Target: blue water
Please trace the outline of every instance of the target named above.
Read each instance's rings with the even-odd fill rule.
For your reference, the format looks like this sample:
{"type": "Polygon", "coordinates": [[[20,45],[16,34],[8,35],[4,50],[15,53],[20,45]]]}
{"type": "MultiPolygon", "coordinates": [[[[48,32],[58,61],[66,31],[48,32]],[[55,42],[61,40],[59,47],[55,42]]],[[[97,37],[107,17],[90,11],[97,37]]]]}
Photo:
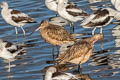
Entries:
{"type": "MultiPolygon", "coordinates": [[[[43,40],[42,39],[40,35],[40,33],[39,31],[30,36],[26,36],[25,44],[29,44],[32,45],[33,43],[33,46],[29,47],[27,47],[27,54],[12,62],[11,65],[12,66],[11,71],[9,74],[7,71],[8,62],[7,64],[1,57],[0,60],[0,80],[43,80],[43,75],[45,74],[40,71],[44,69],[44,68],[54,64],[47,64],[46,61],[52,60],[52,54],[51,54],[53,46],[47,43],[43,40]]],[[[81,66],[83,66],[82,70],[83,74],[89,75],[89,79],[90,78],[94,80],[119,80],[120,76],[119,59],[120,54],[119,49],[120,49],[119,45],[120,43],[119,38],[120,40],[119,33],[119,26],[113,25],[115,24],[111,24],[103,28],[104,38],[102,44],[103,42],[103,49],[101,49],[100,41],[95,44],[94,49],[95,47],[93,55],[86,63],[81,66]]],[[[44,0],[5,0],[6,1],[8,2],[10,8],[16,9],[21,11],[29,15],[35,19],[38,23],[28,24],[24,26],[25,32],[26,30],[26,35],[30,34],[31,32],[39,26],[41,21],[44,20],[48,19],[56,15],[57,14],[47,9],[44,3],[44,0]]],[[[4,39],[9,41],[15,43],[16,39],[14,38],[16,37],[14,27],[5,23],[0,14],[0,38],[4,39]]],[[[70,0],[73,1],[80,7],[85,10],[89,13],[91,13],[91,11],[89,7],[91,5],[95,5],[110,4],[110,2],[111,1],[107,0],[104,2],[95,4],[91,4],[86,0],[70,0]]],[[[84,35],[81,37],[91,36],[91,33],[92,29],[85,29],[80,26],[80,22],[77,22],[75,25],[75,33],[82,34],[84,35]]],[[[19,27],[18,31],[19,29],[18,41],[21,43],[23,40],[23,36],[22,31],[19,27]]],[[[64,28],[67,29],[69,32],[69,25],[64,28]]],[[[96,33],[99,33],[99,29],[97,29],[96,33]]],[[[55,48],[55,50],[57,54],[57,50],[55,48]]],[[[3,0],[1,0],[0,2],[5,1],[3,0]]]]}

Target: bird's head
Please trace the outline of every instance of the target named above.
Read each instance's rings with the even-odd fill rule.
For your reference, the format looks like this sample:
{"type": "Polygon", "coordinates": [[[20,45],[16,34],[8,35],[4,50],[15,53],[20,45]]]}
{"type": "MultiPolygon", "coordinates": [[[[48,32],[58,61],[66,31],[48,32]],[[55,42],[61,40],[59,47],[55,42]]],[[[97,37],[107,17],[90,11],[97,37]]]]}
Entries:
{"type": "Polygon", "coordinates": [[[8,8],[8,3],[6,2],[1,2],[0,5],[1,8],[8,8]]]}
{"type": "Polygon", "coordinates": [[[40,25],[35,31],[37,31],[44,28],[49,25],[49,22],[47,20],[43,20],[40,25]]]}
{"type": "Polygon", "coordinates": [[[96,41],[101,40],[105,37],[104,36],[103,34],[95,34],[97,35],[93,35],[92,37],[85,39],[87,41],[91,43],[92,44],[94,44],[96,41]]]}
{"type": "Polygon", "coordinates": [[[55,73],[57,71],[55,67],[52,67],[48,68],[48,69],[46,73],[55,73]]]}

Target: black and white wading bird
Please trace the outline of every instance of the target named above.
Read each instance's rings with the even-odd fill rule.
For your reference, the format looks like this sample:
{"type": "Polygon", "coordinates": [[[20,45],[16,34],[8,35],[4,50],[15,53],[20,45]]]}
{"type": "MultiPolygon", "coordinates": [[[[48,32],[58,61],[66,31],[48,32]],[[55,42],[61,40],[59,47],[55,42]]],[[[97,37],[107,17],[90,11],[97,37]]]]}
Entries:
{"type": "Polygon", "coordinates": [[[6,22],[7,23],[15,27],[16,35],[18,34],[17,27],[21,27],[22,30],[25,37],[25,30],[23,28],[24,25],[28,23],[35,23],[34,19],[28,16],[28,15],[21,12],[17,10],[9,9],[8,7],[8,3],[6,2],[2,2],[0,5],[1,9],[2,7],[1,13],[2,17],[6,22]]]}
{"type": "Polygon", "coordinates": [[[16,56],[18,56],[22,55],[26,53],[25,48],[21,45],[14,44],[10,42],[2,40],[1,38],[0,40],[0,57],[9,61],[9,65],[8,72],[10,72],[10,62],[14,60],[16,56]]]}
{"type": "Polygon", "coordinates": [[[113,19],[114,18],[119,18],[120,19],[119,15],[120,17],[120,12],[117,11],[111,8],[101,8],[99,9],[95,12],[93,13],[84,20],[82,22],[81,26],[85,28],[94,28],[92,31],[92,35],[94,35],[94,33],[97,27],[101,28],[100,33],[102,33],[102,27],[108,25],[113,19]]]}
{"type": "Polygon", "coordinates": [[[55,67],[52,67],[48,68],[48,70],[46,72],[44,80],[78,80],[78,78],[76,77],[77,76],[70,73],[61,72],[57,72],[57,69],[55,67]]]}
{"type": "MultiPolygon", "coordinates": [[[[65,1],[63,0],[58,0],[58,14],[65,19],[71,22],[70,27],[73,27],[73,23],[79,21],[83,20],[87,15],[88,17],[88,14],[84,11],[76,6],[77,5],[71,4],[65,4],[65,1]]],[[[74,27],[73,30],[74,32],[74,27]]]]}

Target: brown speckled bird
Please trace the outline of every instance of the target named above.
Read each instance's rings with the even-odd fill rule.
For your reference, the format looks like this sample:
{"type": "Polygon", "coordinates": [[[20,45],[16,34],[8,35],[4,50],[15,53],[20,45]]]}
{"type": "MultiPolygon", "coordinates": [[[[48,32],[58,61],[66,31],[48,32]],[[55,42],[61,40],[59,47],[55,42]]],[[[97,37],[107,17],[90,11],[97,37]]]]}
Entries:
{"type": "Polygon", "coordinates": [[[94,48],[93,45],[97,40],[103,39],[103,35],[102,34],[99,34],[95,35],[89,38],[82,40],[81,40],[78,42],[77,42],[66,50],[62,55],[61,53],[57,59],[59,63],[60,64],[64,64],[69,63],[78,64],[79,65],[78,69],[80,69],[80,64],[84,63],[88,60],[92,53],[94,48]]]}
{"type": "Polygon", "coordinates": [[[50,24],[47,20],[43,20],[40,25],[40,27],[38,27],[35,31],[41,30],[40,31],[40,33],[43,39],[47,42],[53,45],[55,45],[59,46],[65,43],[70,42],[74,42],[76,39],[70,34],[61,26],[56,25],[52,24],[50,24]]]}
{"type": "Polygon", "coordinates": [[[40,25],[41,26],[34,31],[36,31],[40,30],[40,33],[43,39],[47,42],[53,45],[59,45],[59,46],[67,42],[71,42],[70,41],[72,42],[75,41],[75,37],[74,39],[73,36],[68,33],[62,26],[54,25],[55,24],[50,24],[47,20],[43,20],[40,25]]]}

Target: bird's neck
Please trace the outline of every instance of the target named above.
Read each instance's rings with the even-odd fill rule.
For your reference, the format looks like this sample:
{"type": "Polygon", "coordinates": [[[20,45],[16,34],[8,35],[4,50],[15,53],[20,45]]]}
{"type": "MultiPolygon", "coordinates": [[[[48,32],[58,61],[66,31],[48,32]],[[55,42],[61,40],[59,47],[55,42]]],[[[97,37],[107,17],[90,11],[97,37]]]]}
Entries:
{"type": "Polygon", "coordinates": [[[91,37],[84,40],[86,41],[93,45],[97,40],[95,40],[95,39],[91,37]]]}
{"type": "Polygon", "coordinates": [[[5,8],[4,6],[2,10],[4,11],[7,11],[8,9],[7,5],[5,8]]]}
{"type": "Polygon", "coordinates": [[[45,80],[52,80],[52,73],[48,72],[46,72],[45,76],[45,80]]]}
{"type": "Polygon", "coordinates": [[[64,0],[58,0],[58,9],[63,9],[64,5],[64,0]]]}

